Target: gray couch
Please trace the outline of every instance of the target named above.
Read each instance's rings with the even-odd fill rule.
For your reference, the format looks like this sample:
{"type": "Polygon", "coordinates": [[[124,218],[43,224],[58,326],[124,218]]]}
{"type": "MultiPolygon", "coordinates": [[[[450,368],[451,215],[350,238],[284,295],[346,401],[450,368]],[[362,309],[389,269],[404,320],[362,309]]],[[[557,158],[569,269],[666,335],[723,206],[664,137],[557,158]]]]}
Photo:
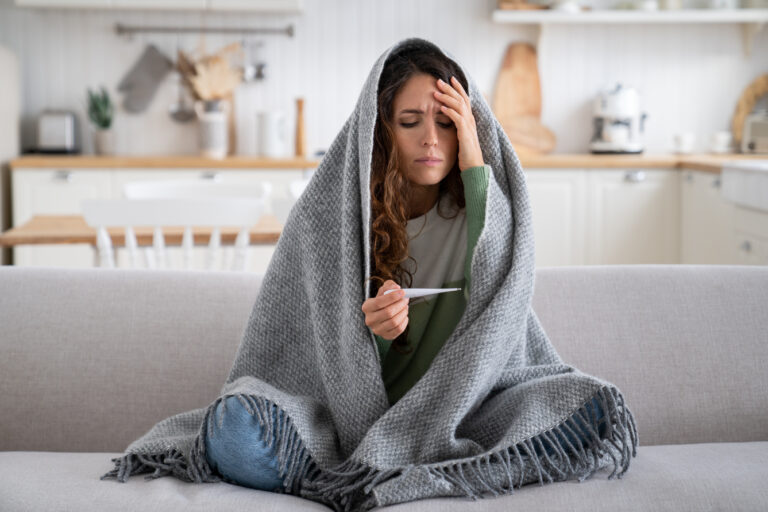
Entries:
{"type": "MultiPolygon", "coordinates": [[[[192,485],[170,477],[147,481],[138,475],[124,484],[100,479],[127,445],[162,418],[212,403],[226,378],[262,277],[255,274],[129,270],[28,268],[0,267],[0,412],[0,511],[26,510],[330,510],[321,505],[288,495],[258,491],[225,483],[192,485]]],[[[388,508],[419,511],[526,510],[549,511],[768,510],[768,267],[646,265],[537,269],[534,308],[558,352],[570,364],[615,383],[623,392],[637,420],[640,445],[625,477],[607,481],[607,472],[598,472],[591,480],[527,485],[510,496],[480,500],[449,498],[417,501],[388,508]]]]}

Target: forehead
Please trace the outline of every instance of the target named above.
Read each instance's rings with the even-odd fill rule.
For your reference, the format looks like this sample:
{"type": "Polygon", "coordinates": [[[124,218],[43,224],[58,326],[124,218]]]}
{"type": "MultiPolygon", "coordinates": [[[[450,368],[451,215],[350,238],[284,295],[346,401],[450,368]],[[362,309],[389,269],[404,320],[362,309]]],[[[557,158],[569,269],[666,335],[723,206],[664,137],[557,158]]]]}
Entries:
{"type": "Polygon", "coordinates": [[[426,111],[439,111],[441,103],[436,100],[433,93],[440,90],[437,87],[437,79],[430,75],[426,74],[416,74],[406,81],[406,82],[396,95],[393,103],[395,114],[399,114],[404,109],[416,109],[426,111]]]}

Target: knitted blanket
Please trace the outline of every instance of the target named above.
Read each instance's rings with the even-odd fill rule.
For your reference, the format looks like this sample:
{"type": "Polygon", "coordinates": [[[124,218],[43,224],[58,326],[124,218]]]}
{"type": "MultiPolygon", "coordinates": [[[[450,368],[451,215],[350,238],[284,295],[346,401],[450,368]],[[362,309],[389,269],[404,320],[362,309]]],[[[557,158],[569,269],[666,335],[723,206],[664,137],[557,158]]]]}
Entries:
{"type": "Polygon", "coordinates": [[[531,210],[524,174],[513,147],[471,77],[464,71],[485,164],[492,168],[487,194],[485,222],[471,261],[471,290],[464,314],[422,378],[393,407],[388,405],[374,333],[366,326],[361,306],[370,293],[370,174],[377,106],[377,85],[385,61],[393,51],[414,46],[452,56],[426,40],[410,38],[391,46],[374,63],[356,104],[288,218],[264,278],[230,372],[219,397],[209,406],[168,417],[128,446],[124,455],[113,460],[116,468],[101,477],[125,482],[132,475],[148,473],[147,480],[169,475],[195,483],[222,481],[206,462],[203,430],[218,403],[233,395],[264,425],[264,440],[271,444],[273,433],[284,492],[326,504],[336,510],[367,510],[379,506],[441,496],[465,496],[474,499],[514,493],[521,485],[591,477],[596,471],[612,467],[609,480],[626,472],[638,444],[635,420],[616,386],[564,363],[550,342],[531,306],[534,287],[534,244],[531,210]],[[599,404],[605,416],[599,418],[591,404],[599,404]]]}

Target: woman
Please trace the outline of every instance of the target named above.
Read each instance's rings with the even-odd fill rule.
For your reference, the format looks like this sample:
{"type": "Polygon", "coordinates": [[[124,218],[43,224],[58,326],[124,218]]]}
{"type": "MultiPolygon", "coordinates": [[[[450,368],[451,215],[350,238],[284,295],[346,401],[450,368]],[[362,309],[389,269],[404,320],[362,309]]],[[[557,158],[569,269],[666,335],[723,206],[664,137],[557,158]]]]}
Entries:
{"type": "Polygon", "coordinates": [[[458,66],[438,53],[409,49],[396,54],[385,64],[379,84],[379,117],[376,124],[371,179],[372,219],[373,295],[361,305],[368,325],[376,336],[382,365],[382,372],[390,403],[394,404],[422,376],[463,313],[468,293],[472,252],[483,225],[490,167],[484,165],[465,80],[458,66]],[[463,293],[443,293],[422,301],[414,301],[412,309],[402,290],[384,295],[387,290],[400,288],[400,282],[405,287],[430,288],[463,288],[463,293]]]}
{"type": "MultiPolygon", "coordinates": [[[[362,304],[366,324],[376,336],[382,367],[382,375],[390,403],[394,405],[424,374],[461,317],[469,296],[471,262],[473,251],[484,224],[487,191],[491,169],[484,163],[466,81],[458,65],[438,52],[406,47],[389,58],[384,66],[378,86],[378,118],[375,126],[370,188],[371,192],[373,295],[362,304]],[[401,288],[400,283],[405,287],[434,288],[462,288],[462,293],[443,293],[409,307],[409,301],[400,290],[384,295],[387,290],[401,288]]],[[[281,485],[274,445],[270,448],[263,440],[259,423],[234,396],[226,400],[227,413],[223,415],[220,403],[208,427],[217,435],[206,437],[206,457],[212,468],[230,482],[262,490],[276,490],[281,485]]],[[[591,410],[599,421],[604,416],[596,399],[591,410]]],[[[569,434],[568,441],[575,446],[579,441],[569,434]]],[[[587,435],[578,435],[582,444],[587,442],[587,435]]],[[[552,455],[552,447],[544,443],[548,455],[552,455]]],[[[602,423],[599,435],[606,433],[602,423]]]]}

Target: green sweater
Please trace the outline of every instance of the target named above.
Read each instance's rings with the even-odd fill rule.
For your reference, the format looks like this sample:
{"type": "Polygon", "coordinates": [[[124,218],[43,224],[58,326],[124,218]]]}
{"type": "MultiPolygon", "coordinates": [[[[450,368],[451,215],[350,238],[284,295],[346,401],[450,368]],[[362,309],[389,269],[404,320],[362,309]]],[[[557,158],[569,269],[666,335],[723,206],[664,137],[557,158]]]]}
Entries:
{"type": "Polygon", "coordinates": [[[416,268],[410,259],[402,264],[411,270],[414,278],[411,288],[462,288],[462,292],[450,292],[411,300],[408,314],[409,318],[408,353],[403,354],[394,349],[390,350],[392,341],[375,335],[382,363],[382,375],[391,406],[400,399],[424,374],[463,314],[469,295],[471,260],[474,248],[484,226],[487,189],[491,168],[487,165],[465,169],[461,174],[466,204],[465,210],[458,210],[446,195],[426,214],[408,221],[407,229],[409,233],[409,255],[416,260],[416,268]],[[459,213],[454,219],[444,219],[443,215],[450,217],[457,209],[459,213]],[[466,246],[466,252],[457,249],[466,246]]]}

